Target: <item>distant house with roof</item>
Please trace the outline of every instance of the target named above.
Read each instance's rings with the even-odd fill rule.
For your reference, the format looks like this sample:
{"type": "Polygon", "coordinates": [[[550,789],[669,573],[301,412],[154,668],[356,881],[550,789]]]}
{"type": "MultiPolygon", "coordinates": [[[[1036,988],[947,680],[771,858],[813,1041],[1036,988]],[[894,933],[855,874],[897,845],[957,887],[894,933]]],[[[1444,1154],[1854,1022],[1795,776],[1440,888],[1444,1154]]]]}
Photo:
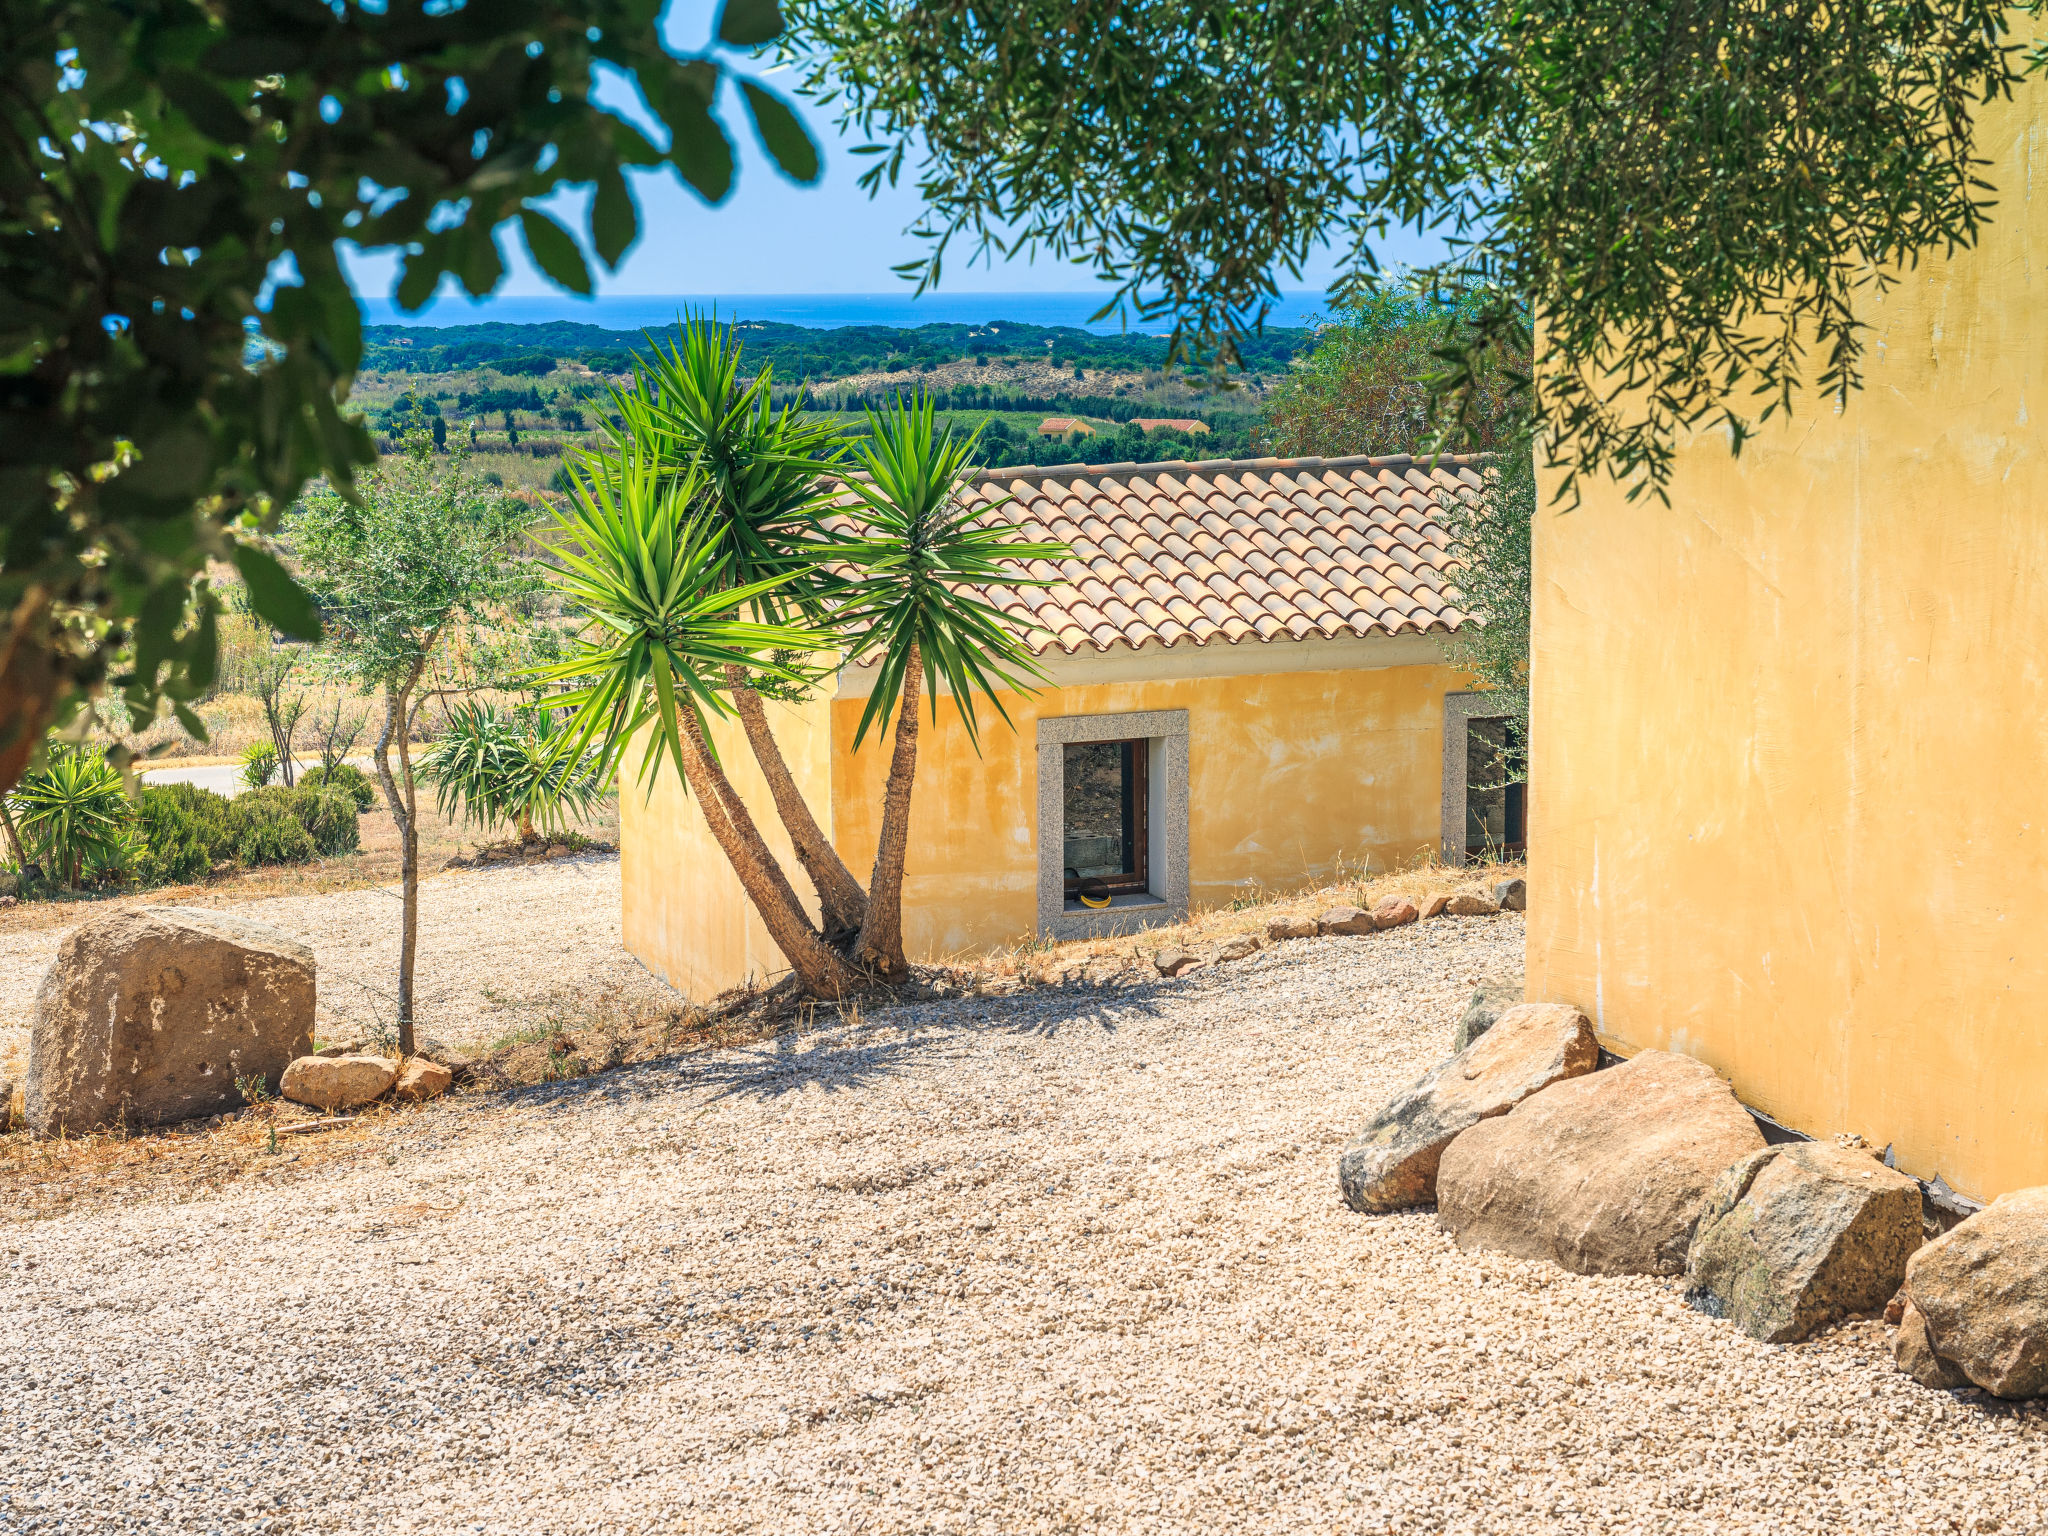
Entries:
{"type": "Polygon", "coordinates": [[[1162,430],[1171,430],[1189,434],[1207,434],[1210,430],[1204,421],[1192,418],[1132,418],[1132,424],[1147,434],[1162,430]]]}
{"type": "Polygon", "coordinates": [[[1039,435],[1046,437],[1055,438],[1073,435],[1094,436],[1094,428],[1081,418],[1056,416],[1042,419],[1039,428],[1039,435]]]}
{"type": "MultiPolygon", "coordinates": [[[[1165,922],[1259,886],[1286,887],[1367,865],[1380,870],[1464,840],[1464,676],[1444,658],[1443,641],[1468,621],[1447,590],[1452,562],[1438,498],[1478,490],[1477,464],[1447,454],[1431,466],[1403,457],[1083,465],[987,470],[970,492],[1037,539],[1067,543],[1072,555],[1034,570],[1054,586],[986,589],[992,604],[1039,627],[1029,633],[1048,680],[1036,694],[1002,696],[1014,729],[987,717],[978,755],[949,708],[921,731],[904,903],[906,947],[913,960],[1165,922]]],[[[625,946],[650,967],[697,997],[782,969],[784,963],[671,769],[651,792],[621,796],[625,946]]],[[[889,752],[879,736],[851,748],[872,671],[852,664],[804,704],[768,704],[778,740],[825,830],[855,872],[872,867],[889,752]]],[[[766,809],[770,798],[737,727],[716,723],[721,758],[749,803],[766,809]]],[[[756,818],[788,870],[798,868],[771,811],[756,818]]]]}

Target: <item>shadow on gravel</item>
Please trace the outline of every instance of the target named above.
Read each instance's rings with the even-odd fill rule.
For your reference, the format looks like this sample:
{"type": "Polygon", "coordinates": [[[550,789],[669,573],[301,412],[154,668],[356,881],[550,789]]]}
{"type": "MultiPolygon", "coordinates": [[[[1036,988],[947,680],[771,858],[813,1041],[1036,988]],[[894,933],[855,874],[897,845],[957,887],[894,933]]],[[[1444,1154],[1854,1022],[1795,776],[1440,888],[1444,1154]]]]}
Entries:
{"type": "Polygon", "coordinates": [[[621,1067],[598,1076],[508,1090],[510,1100],[566,1107],[599,1099],[617,1104],[708,1091],[712,1102],[739,1095],[768,1100],[815,1085],[830,1091],[857,1090],[892,1078],[935,1057],[964,1054],[978,1038],[993,1033],[1051,1038],[1068,1028],[1092,1029],[1105,1039],[1113,1036],[1122,1020],[1157,1015],[1159,986],[1144,985],[1112,992],[1089,988],[1047,989],[1011,996],[946,999],[893,1005],[875,1014],[819,1015],[816,1023],[792,1027],[755,1045],[710,1049],[621,1067]]]}

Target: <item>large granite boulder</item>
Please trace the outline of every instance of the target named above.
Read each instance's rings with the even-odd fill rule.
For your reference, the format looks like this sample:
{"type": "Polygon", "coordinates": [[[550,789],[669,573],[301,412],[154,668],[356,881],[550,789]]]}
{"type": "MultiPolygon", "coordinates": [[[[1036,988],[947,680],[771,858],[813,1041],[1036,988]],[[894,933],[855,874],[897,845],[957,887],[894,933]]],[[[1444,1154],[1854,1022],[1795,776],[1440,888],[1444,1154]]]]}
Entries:
{"type": "Polygon", "coordinates": [[[1525,1099],[1505,1116],[1484,1120],[1458,1135],[1443,1154],[1437,1176],[1438,1219],[1460,1245],[1550,1260],[1575,1273],[1681,1274],[1708,1192],[1724,1168],[1764,1145],[1762,1134],[1724,1081],[1703,1063],[1671,1052],[1648,1051],[1614,1068],[1559,1082],[1525,1099]]]}
{"type": "Polygon", "coordinates": [[[131,1125],[166,1123],[238,1108],[246,1101],[241,1086],[260,1080],[273,1092],[291,1060],[311,1050],[316,966],[310,949],[278,928],[234,913],[161,905],[114,913],[89,921],[65,938],[37,996],[25,1093],[26,1118],[38,1133],[79,1132],[121,1121],[131,1125]]]}
{"type": "Polygon", "coordinates": [[[1520,978],[1499,978],[1482,982],[1474,991],[1461,1016],[1454,1035],[1453,1046],[1454,1052],[1466,1049],[1488,1030],[1504,1012],[1521,1003],[1524,984],[1520,978]]]}
{"type": "Polygon", "coordinates": [[[1594,1071],[1600,1050],[1590,1023],[1575,1007],[1559,1004],[1523,1004],[1505,1010],[1484,1037],[1430,1071],[1382,1108],[1364,1130],[1345,1147],[1340,1159],[1340,1186],[1347,1205],[1360,1212],[1383,1212],[1428,1204],[1436,1198],[1437,1164],[1454,1137],[1482,1120],[1508,1113],[1516,1104],[1556,1082],[1594,1071]]]}
{"type": "Polygon", "coordinates": [[[1705,1310],[1728,1317],[1752,1337],[1771,1343],[1793,1343],[1848,1314],[1877,1311],[1900,1289],[1909,1257],[1920,1244],[1920,1193],[1917,1181],[1881,1164],[1869,1151],[1818,1143],[1799,1143],[1757,1150],[1726,1169],[1714,1185],[1689,1251],[1686,1273],[1689,1296],[1705,1310]]]}
{"type": "Polygon", "coordinates": [[[1906,1268],[1907,1322],[1917,1315],[1924,1325],[1926,1367],[1916,1370],[1905,1321],[1895,1346],[1898,1363],[1928,1385],[1956,1385],[1955,1374],[1999,1397],[2020,1398],[2048,1395],[2048,1186],[2006,1194],[1915,1253],[1906,1268]]]}

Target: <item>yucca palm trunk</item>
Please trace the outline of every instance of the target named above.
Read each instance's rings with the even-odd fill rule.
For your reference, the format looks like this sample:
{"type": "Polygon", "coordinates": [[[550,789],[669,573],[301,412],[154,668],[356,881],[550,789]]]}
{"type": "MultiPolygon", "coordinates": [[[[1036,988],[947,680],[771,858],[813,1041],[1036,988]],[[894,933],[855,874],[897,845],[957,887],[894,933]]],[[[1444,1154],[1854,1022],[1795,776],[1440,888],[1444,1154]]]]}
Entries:
{"type": "Polygon", "coordinates": [[[860,986],[860,974],[826,943],[812,924],[746,808],[710,752],[692,710],[680,711],[682,763],[686,784],[696,798],[707,825],[778,947],[789,961],[802,987],[814,997],[841,998],[860,986]]]}
{"type": "Polygon", "coordinates": [[[907,654],[895,728],[893,754],[884,796],[883,817],[870,887],[868,908],[855,953],[886,977],[898,978],[908,973],[902,938],[902,894],[919,734],[918,709],[923,679],[920,646],[913,640],[907,654]]]}
{"type": "Polygon", "coordinates": [[[747,683],[744,669],[729,665],[725,669],[730,695],[797,858],[818,893],[821,913],[820,926],[826,934],[857,931],[865,923],[869,898],[820,827],[792,774],[770,727],[759,694],[747,683]]]}

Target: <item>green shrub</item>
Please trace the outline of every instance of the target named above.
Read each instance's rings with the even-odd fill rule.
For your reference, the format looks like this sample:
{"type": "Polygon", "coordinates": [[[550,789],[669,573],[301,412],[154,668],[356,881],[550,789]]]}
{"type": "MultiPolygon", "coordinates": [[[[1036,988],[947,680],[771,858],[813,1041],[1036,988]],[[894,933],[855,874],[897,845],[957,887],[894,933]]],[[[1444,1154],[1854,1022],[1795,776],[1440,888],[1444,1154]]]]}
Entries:
{"type": "Polygon", "coordinates": [[[238,862],[250,866],[309,862],[317,855],[313,839],[296,814],[292,802],[296,791],[264,788],[248,791],[232,802],[237,829],[235,856],[238,862]]]}
{"type": "MultiPolygon", "coordinates": [[[[137,806],[136,821],[141,845],[134,864],[135,879],[142,885],[183,884],[205,878],[214,862],[200,820],[171,789],[191,789],[188,785],[172,786],[146,786],[141,790],[137,806]]],[[[223,806],[228,802],[214,796],[223,806]]]]}
{"type": "MultiPolygon", "coordinates": [[[[248,827],[282,816],[290,818],[306,836],[308,851],[302,855],[253,859],[244,855],[244,862],[299,862],[317,855],[331,856],[360,848],[358,815],[353,798],[339,788],[298,786],[288,789],[278,786],[246,791],[230,803],[243,828],[242,844],[249,847],[248,827]]],[[[296,846],[287,835],[274,844],[280,848],[296,846]]]]}
{"type": "Polygon", "coordinates": [[[294,812],[308,833],[317,851],[323,856],[333,856],[360,849],[359,813],[356,801],[342,785],[331,787],[301,787],[293,791],[296,798],[294,812]]]}
{"type": "Polygon", "coordinates": [[[378,795],[376,783],[365,773],[351,764],[340,763],[331,771],[316,767],[299,776],[299,784],[316,788],[329,784],[351,796],[359,813],[374,809],[378,795]]]}
{"type": "Polygon", "coordinates": [[[241,757],[241,773],[244,781],[251,789],[260,789],[269,785],[278,772],[278,756],[274,746],[267,743],[256,743],[245,749],[241,757]]]}
{"type": "Polygon", "coordinates": [[[231,801],[216,793],[186,782],[147,786],[143,792],[145,807],[153,801],[166,809],[158,813],[167,817],[173,805],[189,823],[211,864],[234,858],[238,834],[231,801]]]}

